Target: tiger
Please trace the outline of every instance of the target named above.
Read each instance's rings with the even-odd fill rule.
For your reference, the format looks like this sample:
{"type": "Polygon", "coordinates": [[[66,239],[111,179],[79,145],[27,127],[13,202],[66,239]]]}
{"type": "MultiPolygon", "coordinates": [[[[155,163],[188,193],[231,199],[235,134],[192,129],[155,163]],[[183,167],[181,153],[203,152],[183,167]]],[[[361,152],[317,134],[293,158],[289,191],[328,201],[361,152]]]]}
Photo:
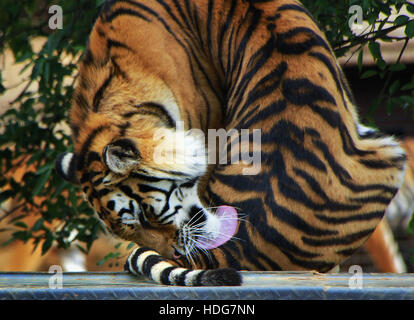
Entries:
{"type": "Polygon", "coordinates": [[[244,284],[241,271],[305,271],[328,272],[362,246],[381,220],[388,205],[402,184],[406,165],[406,155],[396,139],[361,123],[351,90],[329,43],[315,20],[299,1],[292,0],[114,0],[105,2],[91,32],[79,70],[70,116],[74,151],[61,153],[55,163],[56,172],[69,182],[80,185],[87,201],[114,236],[136,243],[125,264],[125,270],[134,275],[143,275],[159,284],[185,286],[236,286],[244,284]],[[227,134],[221,147],[217,147],[218,136],[209,133],[221,130],[227,134]]]}

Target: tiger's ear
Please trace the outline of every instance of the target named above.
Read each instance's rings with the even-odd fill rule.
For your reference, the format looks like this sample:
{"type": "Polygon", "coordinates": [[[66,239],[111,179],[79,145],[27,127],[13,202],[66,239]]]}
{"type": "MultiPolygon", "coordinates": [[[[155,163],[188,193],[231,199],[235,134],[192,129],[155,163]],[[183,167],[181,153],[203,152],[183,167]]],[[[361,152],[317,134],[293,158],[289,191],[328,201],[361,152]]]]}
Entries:
{"type": "Polygon", "coordinates": [[[77,169],[76,171],[77,163],[77,158],[76,154],[72,153],[63,153],[59,155],[55,161],[55,169],[60,176],[66,180],[74,184],[80,184],[79,180],[77,176],[77,169]]]}
{"type": "Polygon", "coordinates": [[[105,163],[110,170],[114,173],[121,175],[127,175],[133,168],[137,166],[141,158],[138,150],[134,143],[130,140],[125,138],[126,139],[121,139],[111,143],[106,146],[103,152],[103,158],[105,163]]]}

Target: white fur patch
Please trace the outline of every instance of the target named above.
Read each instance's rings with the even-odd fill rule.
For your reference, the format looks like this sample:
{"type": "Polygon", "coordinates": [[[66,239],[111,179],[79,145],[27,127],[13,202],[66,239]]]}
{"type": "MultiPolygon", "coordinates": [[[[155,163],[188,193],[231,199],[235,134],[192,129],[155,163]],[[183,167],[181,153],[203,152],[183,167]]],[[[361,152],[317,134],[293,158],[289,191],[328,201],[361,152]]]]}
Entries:
{"type": "Polygon", "coordinates": [[[68,153],[66,154],[65,154],[61,161],[61,167],[62,171],[66,177],[67,175],[68,177],[70,165],[73,157],[75,155],[72,153],[68,153]]]}
{"type": "Polygon", "coordinates": [[[151,270],[151,278],[155,281],[159,283],[161,283],[161,275],[163,270],[172,266],[173,265],[165,261],[161,261],[153,266],[151,270]]]}
{"type": "Polygon", "coordinates": [[[202,272],[204,271],[202,270],[194,270],[190,272],[186,275],[185,281],[185,285],[187,286],[191,286],[196,284],[195,279],[196,281],[197,276],[202,272]]]}
{"type": "Polygon", "coordinates": [[[158,256],[160,255],[156,252],[151,250],[149,251],[147,251],[139,255],[138,259],[137,260],[137,264],[140,271],[142,271],[143,264],[146,258],[152,255],[156,255],[158,256]]]}
{"type": "Polygon", "coordinates": [[[205,137],[195,130],[188,131],[159,128],[154,134],[154,140],[159,141],[157,146],[154,148],[153,161],[158,165],[194,177],[202,176],[206,172],[207,164],[207,152],[203,138],[205,137]]]}
{"type": "Polygon", "coordinates": [[[377,131],[376,129],[368,127],[359,123],[356,123],[356,127],[359,135],[362,136],[364,136],[370,133],[373,133],[377,131]]]}
{"type": "Polygon", "coordinates": [[[177,284],[177,277],[180,276],[182,272],[186,271],[188,269],[182,268],[177,268],[173,270],[172,270],[170,274],[169,275],[169,279],[170,283],[175,284],[177,284]]]}
{"type": "MultiPolygon", "coordinates": [[[[114,210],[118,213],[124,208],[129,210],[130,208],[130,203],[131,199],[122,194],[115,193],[110,199],[114,202],[114,210]]],[[[140,212],[139,206],[137,206],[135,201],[132,200],[133,211],[132,214],[127,212],[124,212],[121,217],[121,222],[128,225],[133,224],[139,224],[139,220],[138,215],[140,212]]]]}

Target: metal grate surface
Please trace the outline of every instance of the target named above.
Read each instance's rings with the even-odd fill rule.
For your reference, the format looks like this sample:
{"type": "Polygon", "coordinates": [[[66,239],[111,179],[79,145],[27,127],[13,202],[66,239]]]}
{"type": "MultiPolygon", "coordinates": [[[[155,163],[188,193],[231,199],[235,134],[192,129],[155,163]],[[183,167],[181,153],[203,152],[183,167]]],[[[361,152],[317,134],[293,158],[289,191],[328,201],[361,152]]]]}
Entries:
{"type": "Polygon", "coordinates": [[[414,274],[362,274],[362,288],[353,288],[349,286],[352,275],[347,273],[329,274],[323,274],[308,272],[242,272],[244,285],[237,287],[177,287],[157,285],[143,278],[133,276],[126,273],[62,273],[61,283],[57,281],[56,274],[42,273],[0,273],[0,300],[15,299],[58,300],[100,299],[117,299],[128,300],[132,299],[147,300],[241,300],[310,299],[314,300],[335,299],[350,299],[354,300],[369,299],[414,299],[414,274]]]}

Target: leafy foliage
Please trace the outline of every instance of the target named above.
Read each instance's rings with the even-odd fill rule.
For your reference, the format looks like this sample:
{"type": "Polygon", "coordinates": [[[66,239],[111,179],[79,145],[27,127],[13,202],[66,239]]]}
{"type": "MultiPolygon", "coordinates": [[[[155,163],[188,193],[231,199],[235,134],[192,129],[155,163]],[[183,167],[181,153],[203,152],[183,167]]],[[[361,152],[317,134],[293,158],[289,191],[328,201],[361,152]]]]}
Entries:
{"type": "MultiPolygon", "coordinates": [[[[63,29],[51,30],[48,25],[49,15],[48,8],[57,3],[50,1],[15,1],[5,0],[0,3],[0,51],[11,50],[16,62],[24,64],[23,70],[31,70],[30,75],[24,82],[24,88],[9,106],[1,106],[0,139],[0,172],[10,173],[17,165],[33,166],[24,175],[19,184],[13,177],[0,176],[0,187],[7,191],[0,192],[0,205],[13,197],[14,205],[0,214],[1,220],[14,216],[10,223],[14,230],[11,240],[18,239],[25,241],[32,239],[35,245],[41,244],[43,254],[55,243],[66,249],[75,239],[86,244],[80,248],[88,251],[101,227],[91,210],[82,198],[77,188],[64,181],[55,174],[53,169],[56,156],[70,147],[71,142],[68,130],[64,130],[64,125],[67,121],[76,75],[77,66],[102,1],[59,1],[63,11],[63,29]],[[36,215],[36,222],[30,227],[20,220],[27,215],[36,215]],[[32,40],[44,37],[44,43],[39,52],[34,50],[32,40]],[[16,217],[12,214],[18,210],[21,214],[16,217]],[[35,89],[30,89],[34,85],[35,89]]],[[[3,94],[7,93],[7,88],[0,86],[3,94]]]]}
{"type": "MultiPolygon", "coordinates": [[[[92,211],[82,199],[79,190],[56,176],[53,171],[54,161],[58,154],[72,148],[69,134],[64,128],[67,121],[79,61],[94,21],[104,1],[100,0],[57,1],[41,0],[3,0],[0,4],[0,53],[7,49],[11,51],[16,63],[24,64],[24,70],[30,70],[30,76],[24,80],[24,88],[8,106],[0,106],[0,172],[10,172],[19,164],[34,167],[24,173],[21,183],[8,175],[0,175],[0,206],[12,198],[15,203],[15,208],[0,211],[0,221],[9,218],[10,227],[14,230],[11,241],[18,239],[25,241],[33,240],[35,245],[41,245],[44,253],[54,244],[66,248],[76,239],[86,245],[80,249],[88,251],[101,228],[92,211]],[[63,11],[63,29],[51,30],[48,25],[49,17],[48,8],[53,5],[60,5],[63,11]],[[31,41],[40,37],[46,39],[39,52],[35,50],[31,41]],[[21,219],[30,214],[37,216],[34,225],[28,225],[21,219]],[[21,214],[10,219],[17,208],[21,214]]],[[[407,68],[401,61],[409,39],[414,37],[414,19],[401,12],[404,7],[408,13],[414,14],[414,4],[401,0],[382,1],[374,0],[354,0],[334,2],[327,0],[303,0],[304,5],[310,10],[323,29],[338,57],[350,52],[358,55],[358,66],[361,78],[379,77],[384,80],[384,85],[371,107],[371,115],[375,113],[384,101],[390,113],[396,108],[414,110],[414,76],[407,84],[398,79],[398,74],[407,68]],[[356,4],[362,8],[363,18],[368,28],[366,33],[359,35],[353,33],[349,26],[349,7],[356,4]],[[382,42],[402,42],[403,46],[396,62],[390,65],[385,62],[382,53],[382,42]],[[361,52],[364,47],[368,48],[376,64],[368,69],[362,65],[365,55],[361,52]],[[398,28],[404,28],[404,36],[397,38],[390,33],[398,28]],[[398,13],[395,20],[391,19],[391,12],[398,13]]],[[[6,94],[11,90],[4,85],[4,74],[0,73],[0,94],[6,94]]]]}

